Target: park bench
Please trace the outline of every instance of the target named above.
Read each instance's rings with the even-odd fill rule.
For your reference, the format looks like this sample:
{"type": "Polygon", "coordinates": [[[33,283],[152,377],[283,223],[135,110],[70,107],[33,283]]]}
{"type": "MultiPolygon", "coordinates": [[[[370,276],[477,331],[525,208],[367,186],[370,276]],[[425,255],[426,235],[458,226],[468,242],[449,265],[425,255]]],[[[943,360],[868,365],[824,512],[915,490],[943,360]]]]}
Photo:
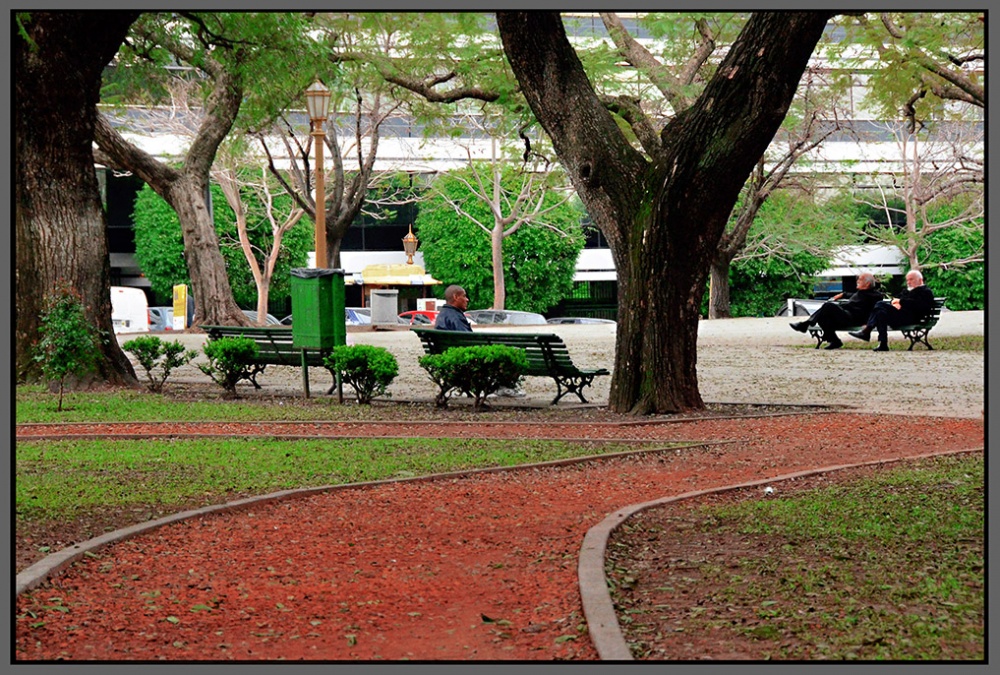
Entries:
{"type": "MultiPolygon", "coordinates": [[[[910,341],[909,352],[919,342],[924,344],[928,349],[933,350],[933,348],[927,339],[928,332],[937,324],[945,303],[946,297],[936,297],[934,301],[934,307],[932,312],[916,323],[901,326],[894,328],[889,327],[889,331],[897,331],[910,341]]],[[[809,327],[808,332],[810,336],[817,340],[817,350],[824,340],[822,328],[814,325],[809,327]]],[[[864,325],[841,329],[845,331],[860,331],[864,325]]]]}
{"type": "Polygon", "coordinates": [[[557,385],[557,394],[551,403],[555,404],[566,394],[574,392],[583,403],[588,403],[583,394],[583,389],[591,385],[595,377],[610,374],[606,368],[590,369],[580,369],[572,361],[565,343],[557,334],[506,333],[487,330],[473,332],[447,331],[425,328],[412,328],[411,331],[417,334],[427,354],[438,354],[452,347],[463,347],[483,345],[503,345],[524,349],[528,363],[528,369],[525,375],[551,377],[557,385]]]}
{"type": "Polygon", "coordinates": [[[301,366],[305,397],[309,396],[308,367],[324,367],[334,376],[334,384],[327,393],[331,394],[336,387],[336,373],[327,367],[323,360],[330,350],[296,348],[293,344],[292,328],[287,326],[257,326],[253,327],[233,326],[201,325],[211,341],[226,337],[248,337],[256,343],[259,352],[247,378],[257,389],[261,388],[256,379],[257,375],[264,371],[267,365],[301,366]]]}

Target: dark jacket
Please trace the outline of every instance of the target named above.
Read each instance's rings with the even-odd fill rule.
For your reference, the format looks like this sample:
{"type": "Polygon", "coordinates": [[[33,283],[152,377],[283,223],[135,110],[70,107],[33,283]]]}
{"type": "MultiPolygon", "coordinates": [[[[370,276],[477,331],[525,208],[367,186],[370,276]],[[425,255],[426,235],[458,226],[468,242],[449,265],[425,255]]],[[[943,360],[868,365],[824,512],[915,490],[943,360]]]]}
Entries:
{"type": "Polygon", "coordinates": [[[455,307],[445,303],[440,309],[434,323],[434,328],[439,330],[458,331],[472,332],[472,327],[464,313],[455,307]]]}
{"type": "Polygon", "coordinates": [[[884,299],[884,295],[873,287],[863,290],[859,289],[841,304],[843,308],[857,324],[861,324],[865,322],[869,316],[876,302],[884,299]]]}
{"type": "Polygon", "coordinates": [[[931,290],[925,284],[915,288],[902,291],[899,296],[902,323],[910,323],[915,322],[931,314],[934,308],[934,296],[931,290]]]}

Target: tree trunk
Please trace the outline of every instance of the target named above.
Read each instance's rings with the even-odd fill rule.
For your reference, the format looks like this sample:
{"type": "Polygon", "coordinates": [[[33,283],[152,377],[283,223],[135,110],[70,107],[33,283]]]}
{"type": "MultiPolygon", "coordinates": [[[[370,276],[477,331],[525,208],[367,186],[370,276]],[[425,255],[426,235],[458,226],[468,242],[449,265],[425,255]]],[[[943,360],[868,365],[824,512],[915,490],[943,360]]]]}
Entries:
{"type": "MultiPolygon", "coordinates": [[[[207,201],[209,174],[215,150],[231,126],[239,106],[238,94],[235,101],[231,100],[210,107],[211,112],[199,130],[199,134],[188,153],[183,168],[179,171],[167,165],[125,140],[104,116],[99,116],[95,130],[96,138],[101,150],[116,164],[132,171],[144,181],[174,209],[180,222],[195,308],[194,324],[250,326],[249,321],[235,302],[207,201]]],[[[233,96],[226,88],[219,86],[214,97],[220,98],[219,89],[233,96]]]]}
{"type": "Polygon", "coordinates": [[[105,334],[99,366],[100,378],[111,384],[137,384],[135,372],[114,336],[111,315],[110,270],[105,213],[101,203],[92,150],[102,71],[117,51],[138,12],[112,11],[34,12],[24,21],[28,39],[14,31],[16,67],[15,76],[15,260],[16,364],[18,381],[37,380],[41,372],[32,357],[34,345],[39,338],[39,321],[47,297],[65,284],[77,290],[84,301],[87,318],[105,334]]]}
{"type": "Polygon", "coordinates": [[[505,307],[505,279],[503,263],[503,248],[504,230],[501,223],[496,223],[491,232],[491,255],[493,271],[494,289],[494,299],[492,309],[503,310],[505,307]]]}
{"type": "Polygon", "coordinates": [[[180,222],[185,246],[185,257],[192,285],[192,294],[195,300],[195,313],[192,325],[251,325],[249,321],[234,300],[225,262],[220,250],[217,234],[205,198],[207,184],[198,176],[183,174],[167,185],[152,185],[170,204],[177,214],[180,222]]]}
{"type": "Polygon", "coordinates": [[[717,257],[711,264],[710,275],[709,319],[718,319],[731,318],[729,273],[731,262],[728,258],[717,257]]]}
{"type": "Polygon", "coordinates": [[[633,148],[599,100],[567,38],[558,12],[497,12],[497,21],[505,53],[530,107],[554,143],[554,148],[594,222],[606,237],[615,259],[619,286],[619,323],[609,405],[613,411],[637,414],[671,413],[704,406],[697,383],[696,352],[699,310],[711,259],[743,184],[779,126],[830,13],[754,13],[697,102],[674,119],[661,133],[662,150],[648,159],[633,148]]]}

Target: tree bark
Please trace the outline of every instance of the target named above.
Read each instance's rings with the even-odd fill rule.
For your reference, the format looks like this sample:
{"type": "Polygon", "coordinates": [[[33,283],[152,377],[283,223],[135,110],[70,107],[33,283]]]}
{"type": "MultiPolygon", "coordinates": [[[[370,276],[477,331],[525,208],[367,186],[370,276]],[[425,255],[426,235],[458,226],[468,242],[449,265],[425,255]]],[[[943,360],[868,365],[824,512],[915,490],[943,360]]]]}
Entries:
{"type": "Polygon", "coordinates": [[[659,414],[704,407],[696,374],[699,309],[712,256],[743,184],[780,125],[811,54],[831,13],[825,12],[754,13],[699,99],[662,130],[663,149],[647,158],[629,144],[599,100],[567,38],[558,12],[497,12],[497,21],[505,52],[528,103],[549,136],[589,214],[608,240],[616,264],[619,288],[619,322],[609,407],[616,412],[659,414]]]}
{"type": "Polygon", "coordinates": [[[228,84],[219,84],[206,110],[206,116],[180,170],[174,169],[128,142],[113,128],[105,116],[99,116],[96,127],[96,139],[102,151],[116,164],[130,170],[142,179],[174,209],[180,222],[184,244],[185,258],[190,276],[195,307],[194,326],[202,324],[249,326],[250,322],[235,302],[215,228],[207,202],[209,172],[218,146],[230,129],[238,111],[240,102],[240,89],[228,84]]]}
{"type": "Polygon", "coordinates": [[[106,220],[97,183],[92,147],[102,71],[116,53],[139,11],[83,11],[79,12],[34,12],[24,19],[27,38],[15,32],[15,244],[15,350],[18,381],[38,380],[41,372],[32,357],[34,345],[39,338],[39,322],[47,297],[66,284],[81,294],[88,318],[105,335],[98,375],[109,384],[138,384],[134,370],[115,338],[111,318],[110,268],[106,220]]]}
{"type": "Polygon", "coordinates": [[[724,255],[715,259],[711,264],[709,290],[710,294],[709,303],[709,320],[731,318],[729,273],[732,261],[724,255]]]}

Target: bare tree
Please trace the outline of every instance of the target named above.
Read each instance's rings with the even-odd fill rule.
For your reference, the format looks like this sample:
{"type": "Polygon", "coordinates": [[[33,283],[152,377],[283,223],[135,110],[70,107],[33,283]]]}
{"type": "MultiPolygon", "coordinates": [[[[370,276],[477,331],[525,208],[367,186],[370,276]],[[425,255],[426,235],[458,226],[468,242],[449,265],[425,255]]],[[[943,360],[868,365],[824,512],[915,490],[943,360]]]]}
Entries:
{"type": "MultiPolygon", "coordinates": [[[[864,229],[864,234],[881,244],[898,248],[911,269],[923,269],[931,234],[946,228],[983,229],[985,216],[984,191],[983,126],[977,123],[939,124],[934,132],[910,133],[908,124],[885,125],[885,129],[894,137],[900,169],[888,178],[876,176],[874,191],[858,194],[856,199],[870,207],[885,212],[888,227],[864,229]],[[898,229],[891,224],[901,222],[903,226],[898,229]],[[938,208],[950,204],[950,209],[938,208]]],[[[985,261],[985,252],[981,249],[971,255],[947,262],[951,266],[985,261]]]]}
{"type": "Polygon", "coordinates": [[[281,191],[280,186],[272,186],[267,167],[259,167],[259,179],[253,180],[241,175],[239,162],[232,155],[222,154],[223,161],[217,161],[211,175],[221,187],[227,203],[235,215],[238,243],[251,270],[257,290],[257,325],[263,326],[266,322],[271,283],[276,265],[282,250],[282,241],[286,232],[298,223],[305,212],[300,208],[286,209],[280,213],[274,202],[274,189],[281,191]],[[249,192],[251,200],[261,205],[263,219],[270,227],[270,235],[265,246],[255,246],[249,238],[248,209],[243,196],[244,191],[249,192]]]}
{"type": "Polygon", "coordinates": [[[491,260],[494,284],[493,309],[505,309],[506,289],[503,261],[503,241],[524,226],[530,225],[543,226],[565,235],[561,230],[546,221],[546,215],[562,207],[574,195],[566,185],[558,198],[552,199],[553,191],[554,167],[550,160],[539,152],[537,141],[534,150],[521,129],[521,134],[526,146],[517,170],[504,155],[502,146],[481,117],[465,119],[466,128],[478,129],[489,137],[490,155],[487,161],[475,159],[471,143],[457,143],[464,150],[468,163],[468,173],[453,171],[439,177],[437,181],[455,181],[463,185],[472,199],[488,206],[492,221],[484,222],[445,190],[435,189],[436,193],[455,209],[457,213],[469,219],[489,237],[491,242],[491,260]]]}

